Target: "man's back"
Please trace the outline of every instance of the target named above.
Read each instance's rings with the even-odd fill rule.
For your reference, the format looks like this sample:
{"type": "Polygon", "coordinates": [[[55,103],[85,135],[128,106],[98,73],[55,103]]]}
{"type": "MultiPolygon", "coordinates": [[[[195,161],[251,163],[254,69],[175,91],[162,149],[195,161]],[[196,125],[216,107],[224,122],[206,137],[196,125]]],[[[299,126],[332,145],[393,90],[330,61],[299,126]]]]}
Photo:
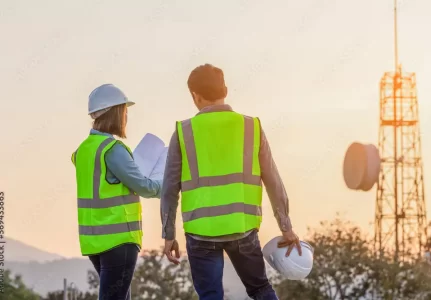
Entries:
{"type": "MultiPolygon", "coordinates": [[[[171,239],[175,239],[175,223],[176,213],[170,213],[177,208],[181,189],[182,160],[182,156],[187,154],[181,150],[178,133],[177,129],[173,134],[169,145],[168,158],[163,185],[161,201],[161,207],[163,223],[163,238],[171,239]]],[[[275,215],[280,227],[283,231],[291,229],[290,220],[288,216],[288,198],[283,184],[278,172],[272,156],[271,151],[264,132],[259,121],[259,148],[254,150],[254,144],[251,144],[255,155],[257,151],[261,178],[266,187],[275,215]]],[[[197,114],[195,118],[202,115],[217,115],[214,113],[234,114],[240,118],[244,119],[243,115],[234,112],[228,104],[211,106],[204,108],[197,114]]],[[[247,236],[251,231],[246,232],[230,234],[222,236],[209,236],[193,235],[196,239],[210,241],[218,241],[222,242],[235,240],[247,236]]],[[[224,139],[220,133],[217,140],[214,134],[203,134],[206,140],[211,141],[215,141],[220,147],[220,151],[228,157],[234,159],[234,152],[228,144],[219,143],[224,139]]],[[[218,158],[209,161],[209,165],[216,169],[219,161],[224,161],[223,156],[219,157],[216,153],[212,158],[218,158]]],[[[218,125],[225,123],[227,125],[232,125],[232,121],[217,120],[218,125]]],[[[196,125],[193,129],[193,135],[196,130],[202,133],[206,128],[200,128],[196,125]]],[[[203,152],[201,156],[206,160],[209,156],[208,152],[203,152]]],[[[205,176],[203,172],[199,168],[199,176],[205,176]]],[[[242,136],[236,132],[232,137],[238,136],[242,136]]],[[[213,147],[212,151],[217,152],[218,148],[213,147]]],[[[217,127],[213,127],[213,131],[217,131],[217,127]]],[[[250,137],[249,133],[243,137],[250,137]]],[[[203,146],[206,151],[208,146],[203,146]]],[[[210,127],[208,124],[204,127],[210,127]]],[[[242,162],[240,159],[236,161],[242,162]]]]}
{"type": "Polygon", "coordinates": [[[259,147],[259,139],[253,139],[260,134],[259,122],[255,119],[241,115],[232,111],[204,113],[178,123],[177,128],[182,158],[181,192],[182,198],[181,206],[185,232],[202,236],[216,237],[239,233],[244,233],[260,227],[262,192],[258,155],[259,147]]]}
{"type": "Polygon", "coordinates": [[[194,69],[189,77],[188,83],[189,89],[199,113],[193,118],[178,123],[170,141],[161,198],[162,235],[165,240],[164,252],[172,263],[178,263],[179,253],[178,244],[175,239],[175,223],[180,191],[182,196],[181,205],[188,257],[190,263],[194,286],[201,300],[222,300],[223,296],[222,275],[223,277],[224,251],[228,254],[250,298],[271,300],[278,299],[266,276],[265,265],[258,235],[262,217],[261,203],[262,199],[262,182],[264,183],[285,242],[290,244],[298,239],[292,230],[288,213],[288,199],[282,182],[272,157],[271,152],[259,119],[242,115],[233,111],[229,105],[223,104],[227,93],[223,73],[220,69],[207,64],[194,69]],[[176,258],[172,255],[172,251],[176,251],[176,258]]]}

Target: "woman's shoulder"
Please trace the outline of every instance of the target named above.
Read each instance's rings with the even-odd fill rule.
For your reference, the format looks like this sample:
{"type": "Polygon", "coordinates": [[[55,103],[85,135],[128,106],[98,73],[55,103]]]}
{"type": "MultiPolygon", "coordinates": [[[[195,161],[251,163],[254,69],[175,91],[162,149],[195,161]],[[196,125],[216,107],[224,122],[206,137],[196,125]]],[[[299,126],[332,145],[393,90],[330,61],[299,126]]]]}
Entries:
{"type": "Polygon", "coordinates": [[[113,146],[109,149],[105,155],[114,156],[122,156],[126,155],[128,156],[132,155],[132,152],[130,148],[123,142],[117,139],[113,146]]]}

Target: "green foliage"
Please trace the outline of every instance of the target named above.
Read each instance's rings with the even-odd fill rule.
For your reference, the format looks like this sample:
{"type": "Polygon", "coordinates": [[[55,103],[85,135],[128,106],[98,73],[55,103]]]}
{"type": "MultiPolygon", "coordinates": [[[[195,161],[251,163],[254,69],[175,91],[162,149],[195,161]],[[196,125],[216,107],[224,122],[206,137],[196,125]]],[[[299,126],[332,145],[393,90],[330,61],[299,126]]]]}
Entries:
{"type": "MultiPolygon", "coordinates": [[[[336,220],[321,222],[320,228],[308,231],[308,241],[314,248],[314,267],[307,279],[302,281],[293,281],[285,280],[277,275],[271,279],[276,289],[280,300],[324,300],[343,299],[404,300],[431,300],[431,264],[413,257],[401,263],[394,261],[393,256],[387,253],[377,256],[372,251],[372,241],[363,235],[357,226],[337,216],[336,220]]],[[[193,288],[191,274],[188,262],[184,258],[179,266],[168,263],[162,256],[161,251],[147,251],[141,257],[136,269],[132,283],[132,300],[150,299],[163,300],[197,300],[198,298],[193,288]]],[[[10,272],[6,270],[3,277],[4,287],[4,293],[0,295],[0,300],[63,300],[63,291],[50,292],[45,298],[41,298],[24,285],[20,276],[12,277],[10,272]]],[[[98,300],[99,276],[94,270],[89,270],[87,276],[87,280],[91,292],[84,293],[77,291],[77,300],[98,300]]]]}
{"type": "Polygon", "coordinates": [[[16,274],[13,278],[9,270],[5,270],[3,274],[0,274],[3,278],[2,279],[2,283],[4,287],[3,291],[0,294],[0,300],[39,300],[40,297],[30,289],[27,288],[22,281],[21,276],[17,275],[16,274]]]}
{"type": "MultiPolygon", "coordinates": [[[[84,293],[79,291],[76,291],[75,298],[76,296],[76,300],[98,300],[98,298],[97,294],[92,293],[88,292],[84,293]]],[[[56,291],[48,293],[47,297],[43,298],[43,300],[63,300],[64,291],[56,291]]],[[[73,300],[73,294],[72,290],[70,290],[66,293],[68,293],[68,299],[73,300]]]]}
{"type": "Polygon", "coordinates": [[[401,299],[405,300],[412,299],[431,299],[426,293],[431,293],[431,266],[422,261],[411,259],[407,262],[397,264],[388,253],[378,257],[372,251],[372,242],[363,235],[358,227],[338,217],[333,222],[323,222],[318,230],[309,230],[309,242],[314,248],[314,267],[307,279],[302,281],[290,281],[279,278],[279,282],[276,287],[281,300],[288,299],[293,300],[300,299],[315,300],[338,299],[401,299]]]}
{"type": "MultiPolygon", "coordinates": [[[[150,299],[165,300],[197,300],[198,298],[193,288],[191,275],[189,265],[187,260],[184,258],[178,266],[168,263],[163,257],[161,251],[154,250],[150,251],[146,251],[140,258],[141,261],[137,264],[131,286],[132,300],[150,299]]],[[[97,292],[99,285],[99,277],[95,271],[89,271],[87,279],[91,289],[97,292]]]]}
{"type": "Polygon", "coordinates": [[[87,281],[89,285],[90,290],[97,292],[99,288],[100,283],[99,276],[95,270],[88,270],[87,275],[87,281]]]}
{"type": "Polygon", "coordinates": [[[166,260],[163,260],[162,252],[154,250],[145,252],[141,259],[141,263],[137,266],[132,283],[132,300],[148,299],[167,300],[193,300],[198,298],[193,288],[191,274],[188,261],[184,258],[178,266],[169,263],[169,265],[166,260]]]}
{"type": "MultiPolygon", "coordinates": [[[[87,273],[87,281],[89,285],[91,292],[82,292],[77,290],[73,291],[70,287],[67,292],[68,296],[68,299],[73,300],[76,298],[76,300],[98,300],[98,296],[99,278],[97,273],[93,270],[89,270],[87,273]],[[75,296],[75,298],[72,297],[75,296]]],[[[42,300],[63,300],[64,291],[55,291],[50,293],[42,300]]]]}

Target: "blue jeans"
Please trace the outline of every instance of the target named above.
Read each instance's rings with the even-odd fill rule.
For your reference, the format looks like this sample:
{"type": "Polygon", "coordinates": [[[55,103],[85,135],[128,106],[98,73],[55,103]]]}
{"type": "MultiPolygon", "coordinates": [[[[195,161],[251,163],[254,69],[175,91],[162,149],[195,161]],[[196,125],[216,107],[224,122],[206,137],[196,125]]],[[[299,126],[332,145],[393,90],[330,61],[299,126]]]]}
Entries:
{"type": "Polygon", "coordinates": [[[222,281],[224,264],[223,250],[227,253],[250,298],[257,300],[278,300],[274,290],[268,280],[266,273],[263,255],[256,230],[246,237],[239,240],[228,242],[213,242],[201,241],[194,239],[190,236],[186,234],[187,249],[188,257],[191,268],[193,283],[200,300],[223,300],[224,294],[222,281]]]}
{"type": "Polygon", "coordinates": [[[89,256],[89,258],[94,266],[98,274],[100,279],[99,296],[99,300],[131,300],[130,288],[139,252],[139,250],[136,244],[124,244],[100,254],[89,256]]]}

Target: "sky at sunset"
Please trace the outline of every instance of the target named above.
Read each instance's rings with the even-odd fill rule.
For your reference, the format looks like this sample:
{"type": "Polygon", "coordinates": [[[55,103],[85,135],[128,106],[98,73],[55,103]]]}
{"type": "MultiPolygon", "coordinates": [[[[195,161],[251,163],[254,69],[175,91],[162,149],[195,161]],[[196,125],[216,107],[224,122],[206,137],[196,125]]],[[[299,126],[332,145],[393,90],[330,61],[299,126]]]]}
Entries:
{"type": "MultiPolygon", "coordinates": [[[[2,136],[0,151],[0,190],[5,192],[6,235],[42,249],[69,257],[80,256],[77,221],[75,171],[69,158],[89,132],[92,122],[87,113],[88,94],[96,87],[104,83],[112,83],[121,88],[136,105],[129,109],[126,145],[134,148],[146,132],[152,132],[168,142],[177,120],[185,119],[197,113],[185,83],[190,71],[200,64],[211,63],[223,69],[229,94],[226,100],[238,112],[259,117],[270,143],[275,161],[284,181],[289,198],[292,223],[301,237],[309,226],[317,226],[320,220],[333,219],[338,211],[371,234],[373,230],[375,188],[369,192],[355,192],[347,189],[342,178],[343,156],[349,144],[355,141],[378,144],[379,82],[384,72],[394,70],[392,0],[301,0],[259,1],[255,0],[181,1],[97,0],[53,1],[0,0],[0,79],[2,90],[0,104],[2,136]]],[[[429,37],[431,1],[427,0],[400,0],[399,21],[400,62],[405,70],[417,73],[427,209],[431,213],[431,42],[429,37]]],[[[156,248],[162,245],[159,199],[142,199],[143,210],[144,248],[156,248]]],[[[269,202],[265,194],[263,206],[264,214],[260,237],[263,244],[279,233],[269,202]]],[[[177,215],[178,236],[185,251],[180,213],[177,215]]]]}

